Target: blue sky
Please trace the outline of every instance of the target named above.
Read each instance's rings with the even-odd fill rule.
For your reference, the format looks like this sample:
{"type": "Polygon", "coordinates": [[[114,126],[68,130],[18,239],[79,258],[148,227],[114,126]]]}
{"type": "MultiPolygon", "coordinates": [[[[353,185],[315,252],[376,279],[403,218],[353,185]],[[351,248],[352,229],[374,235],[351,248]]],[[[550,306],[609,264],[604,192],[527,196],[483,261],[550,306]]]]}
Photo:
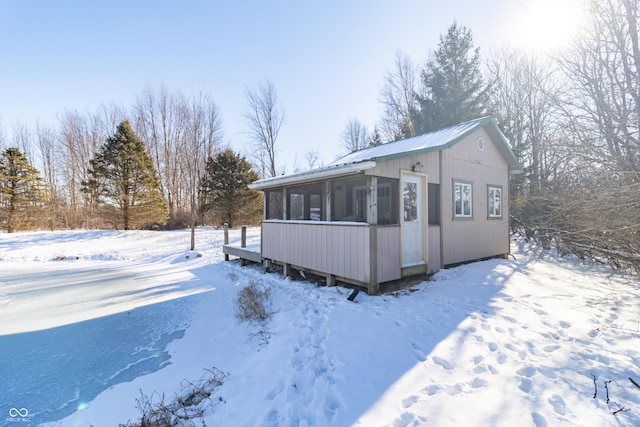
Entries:
{"type": "Polygon", "coordinates": [[[395,52],[401,50],[422,65],[430,51],[436,49],[440,37],[455,20],[473,31],[475,43],[484,53],[506,44],[522,44],[544,33],[541,27],[559,4],[576,0],[424,0],[222,1],[48,1],[0,0],[0,36],[2,51],[0,70],[0,124],[8,134],[14,123],[54,123],[57,115],[67,110],[94,111],[102,104],[118,103],[128,108],[146,87],[166,86],[170,91],[181,91],[187,95],[202,91],[210,94],[221,110],[226,139],[236,151],[244,152],[249,142],[242,116],[246,106],[245,86],[254,87],[268,79],[273,83],[287,115],[278,140],[279,168],[292,171],[295,160],[303,167],[305,152],[316,149],[325,163],[333,160],[340,152],[340,134],[350,118],[356,118],[372,129],[380,114],[379,94],[385,70],[390,69],[395,52]],[[533,3],[550,4],[537,11],[533,9],[533,3]],[[522,28],[533,28],[530,34],[522,34],[522,28]]]}

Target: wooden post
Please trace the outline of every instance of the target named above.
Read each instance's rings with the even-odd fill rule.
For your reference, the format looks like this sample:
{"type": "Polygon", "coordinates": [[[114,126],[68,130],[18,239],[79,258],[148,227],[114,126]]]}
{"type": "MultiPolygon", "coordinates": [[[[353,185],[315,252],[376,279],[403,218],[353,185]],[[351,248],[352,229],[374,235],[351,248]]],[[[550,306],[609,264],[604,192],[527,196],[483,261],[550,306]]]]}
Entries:
{"type": "Polygon", "coordinates": [[[332,182],[330,181],[326,181],[324,191],[324,206],[325,216],[324,220],[326,221],[330,221],[332,220],[331,215],[332,204],[331,195],[331,188],[332,182]]]}
{"type": "MultiPolygon", "coordinates": [[[[228,245],[229,241],[228,224],[229,223],[224,223],[224,245],[228,245]]],[[[224,255],[225,261],[229,261],[229,255],[227,254],[224,255]]]]}
{"type": "Polygon", "coordinates": [[[378,224],[377,211],[377,177],[373,176],[367,176],[367,189],[366,193],[367,213],[367,223],[374,225],[378,224]]]}
{"type": "Polygon", "coordinates": [[[291,276],[291,264],[285,263],[283,265],[283,274],[284,278],[291,276]]]}
{"type": "Polygon", "coordinates": [[[326,274],[326,286],[327,286],[331,287],[336,286],[336,276],[332,274],[326,274]]]}
{"type": "MultiPolygon", "coordinates": [[[[242,226],[241,229],[241,248],[246,248],[246,226],[242,226]]],[[[241,259],[241,266],[243,266],[246,264],[246,260],[245,259],[241,259]]]]}
{"type": "Polygon", "coordinates": [[[370,261],[369,278],[369,282],[367,286],[367,290],[369,295],[374,295],[378,294],[380,289],[378,281],[377,272],[378,265],[377,258],[377,226],[373,225],[369,225],[369,251],[370,261]]]}

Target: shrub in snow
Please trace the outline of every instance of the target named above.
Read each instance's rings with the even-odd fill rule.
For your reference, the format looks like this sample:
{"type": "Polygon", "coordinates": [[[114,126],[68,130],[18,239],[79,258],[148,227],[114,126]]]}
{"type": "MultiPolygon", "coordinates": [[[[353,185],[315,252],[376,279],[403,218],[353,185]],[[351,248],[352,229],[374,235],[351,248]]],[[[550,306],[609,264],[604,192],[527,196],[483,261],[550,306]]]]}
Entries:
{"type": "Polygon", "coordinates": [[[271,307],[271,291],[267,288],[259,287],[255,282],[251,281],[249,285],[239,291],[234,304],[235,308],[235,313],[236,319],[240,322],[247,322],[253,324],[259,324],[267,322],[271,318],[272,314],[270,311],[271,307]]]}
{"type": "Polygon", "coordinates": [[[141,396],[137,401],[137,406],[141,413],[141,421],[134,423],[120,424],[120,427],[196,427],[194,420],[199,419],[204,426],[204,413],[212,403],[211,396],[215,388],[221,385],[228,375],[213,366],[199,381],[183,381],[181,391],[172,401],[166,402],[164,394],[161,395],[155,392],[149,397],[140,390],[141,396]]]}
{"type": "Polygon", "coordinates": [[[271,290],[260,286],[256,283],[251,281],[248,286],[238,291],[237,297],[234,303],[235,309],[235,317],[240,322],[248,322],[256,331],[250,332],[250,336],[259,338],[262,344],[267,344],[271,336],[271,333],[268,327],[268,322],[273,314],[271,310],[272,305],[271,290]]]}

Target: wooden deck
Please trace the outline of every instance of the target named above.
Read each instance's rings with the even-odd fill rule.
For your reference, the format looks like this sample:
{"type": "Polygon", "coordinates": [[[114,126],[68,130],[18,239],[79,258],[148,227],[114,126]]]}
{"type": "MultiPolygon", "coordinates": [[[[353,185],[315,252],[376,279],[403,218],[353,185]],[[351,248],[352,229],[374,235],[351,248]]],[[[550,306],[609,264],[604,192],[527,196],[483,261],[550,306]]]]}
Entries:
{"type": "Polygon", "coordinates": [[[230,256],[238,257],[242,260],[246,260],[258,263],[262,263],[262,259],[260,247],[242,247],[235,245],[228,245],[223,245],[223,252],[226,256],[225,257],[226,259],[230,256]]]}

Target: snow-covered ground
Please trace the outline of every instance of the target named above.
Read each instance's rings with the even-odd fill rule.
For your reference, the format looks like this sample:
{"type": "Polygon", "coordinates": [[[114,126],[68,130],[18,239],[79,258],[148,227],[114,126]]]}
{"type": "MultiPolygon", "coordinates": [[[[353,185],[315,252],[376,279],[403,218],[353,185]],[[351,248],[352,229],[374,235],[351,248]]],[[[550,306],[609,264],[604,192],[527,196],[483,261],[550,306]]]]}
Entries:
{"type": "MultiPolygon", "coordinates": [[[[76,231],[0,234],[0,424],[16,426],[45,424],[55,426],[114,426],[140,417],[135,403],[141,394],[172,397],[186,380],[195,381],[214,367],[229,374],[223,385],[217,388],[205,412],[205,425],[262,426],[402,426],[425,425],[497,426],[530,425],[627,426],[640,425],[640,390],[628,378],[640,383],[640,289],[633,279],[523,245],[513,245],[516,259],[485,261],[443,271],[409,290],[373,297],[360,293],[353,303],[347,300],[350,291],[339,287],[329,288],[262,273],[262,269],[223,261],[221,230],[199,229],[195,252],[188,251],[189,231],[162,232],[76,231]],[[252,335],[252,328],[235,320],[233,304],[238,291],[251,282],[271,289],[274,313],[268,345],[252,335]]],[[[258,240],[258,229],[249,230],[250,244],[258,240]]]]}

